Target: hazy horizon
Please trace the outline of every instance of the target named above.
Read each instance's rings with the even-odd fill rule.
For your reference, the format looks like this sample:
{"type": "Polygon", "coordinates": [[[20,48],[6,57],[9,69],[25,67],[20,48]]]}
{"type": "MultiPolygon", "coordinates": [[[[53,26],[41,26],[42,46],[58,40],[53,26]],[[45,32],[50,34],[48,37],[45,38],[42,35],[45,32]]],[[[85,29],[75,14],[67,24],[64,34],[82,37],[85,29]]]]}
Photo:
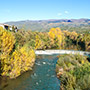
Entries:
{"type": "Polygon", "coordinates": [[[28,20],[30,19],[26,20],[18,20],[14,21],[16,20],[12,21],[0,22],[1,23],[14,22],[27,21],[42,21],[46,20],[44,21],[53,20],[75,20],[86,19],[90,19],[90,18],[79,18],[78,19],[76,18],[67,19],[63,18],[61,19],[48,19],[36,20],[28,20]]]}
{"type": "Polygon", "coordinates": [[[86,18],[90,18],[90,14],[89,9],[90,11],[90,4],[89,6],[90,0],[14,0],[16,1],[10,0],[5,0],[3,1],[4,0],[0,1],[0,23],[8,22],[13,21],[17,21],[32,20],[42,20],[57,19],[75,19],[86,18]]]}

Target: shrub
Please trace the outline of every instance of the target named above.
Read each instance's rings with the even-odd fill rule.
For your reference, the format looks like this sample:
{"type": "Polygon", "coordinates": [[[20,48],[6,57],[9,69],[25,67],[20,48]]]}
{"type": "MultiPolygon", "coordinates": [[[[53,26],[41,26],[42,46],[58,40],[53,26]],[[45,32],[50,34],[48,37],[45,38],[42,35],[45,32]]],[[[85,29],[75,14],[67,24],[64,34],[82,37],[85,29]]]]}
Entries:
{"type": "Polygon", "coordinates": [[[61,81],[61,89],[64,90],[89,90],[90,88],[90,74],[89,76],[90,72],[90,64],[87,59],[87,57],[77,54],[75,55],[70,54],[72,55],[63,55],[59,56],[59,61],[58,59],[56,67],[57,73],[57,75],[60,75],[58,76],[61,81]],[[61,75],[61,73],[60,69],[62,68],[63,70],[61,75]]]}
{"type": "Polygon", "coordinates": [[[34,50],[30,49],[27,44],[25,46],[25,44],[16,48],[15,47],[15,43],[16,45],[15,41],[16,41],[14,36],[13,33],[6,30],[3,30],[3,28],[0,28],[0,65],[1,63],[0,70],[1,68],[0,73],[2,76],[9,76],[10,78],[14,78],[18,76],[22,73],[28,70],[31,70],[33,65],[35,61],[35,55],[34,50]]]}

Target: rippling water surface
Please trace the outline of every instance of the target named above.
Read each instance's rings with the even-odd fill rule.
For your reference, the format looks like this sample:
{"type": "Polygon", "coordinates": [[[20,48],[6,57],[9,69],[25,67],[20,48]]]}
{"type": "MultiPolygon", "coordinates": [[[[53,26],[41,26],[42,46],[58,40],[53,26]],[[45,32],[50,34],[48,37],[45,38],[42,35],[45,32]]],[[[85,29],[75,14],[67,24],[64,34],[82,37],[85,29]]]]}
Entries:
{"type": "Polygon", "coordinates": [[[41,55],[37,56],[35,64],[33,68],[33,71],[29,71],[24,73],[16,79],[12,80],[8,80],[5,78],[1,79],[0,82],[0,90],[60,90],[60,81],[57,79],[55,71],[56,64],[58,57],[57,59],[57,55],[41,55]]]}

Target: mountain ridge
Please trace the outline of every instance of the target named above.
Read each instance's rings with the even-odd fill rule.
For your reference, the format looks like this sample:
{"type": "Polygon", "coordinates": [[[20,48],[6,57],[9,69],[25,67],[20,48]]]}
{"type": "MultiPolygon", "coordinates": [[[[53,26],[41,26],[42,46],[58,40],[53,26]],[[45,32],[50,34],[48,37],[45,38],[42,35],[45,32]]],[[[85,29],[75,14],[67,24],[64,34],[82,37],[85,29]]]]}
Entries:
{"type": "Polygon", "coordinates": [[[83,19],[56,19],[42,20],[26,20],[18,21],[4,22],[10,25],[14,25],[18,27],[20,30],[22,28],[26,30],[30,30],[31,29],[33,31],[42,31],[40,32],[46,31],[46,32],[50,30],[48,29],[55,27],[60,27],[63,31],[67,26],[68,28],[66,29],[76,27],[80,27],[84,28],[88,27],[89,30],[90,28],[90,19],[85,19],[81,18],[83,19]]]}

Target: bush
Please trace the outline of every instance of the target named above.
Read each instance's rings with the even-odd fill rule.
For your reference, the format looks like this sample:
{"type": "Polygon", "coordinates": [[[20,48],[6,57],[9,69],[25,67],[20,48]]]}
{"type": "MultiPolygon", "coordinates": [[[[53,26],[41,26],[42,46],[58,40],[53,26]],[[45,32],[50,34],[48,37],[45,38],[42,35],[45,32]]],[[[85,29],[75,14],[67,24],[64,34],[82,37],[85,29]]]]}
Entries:
{"type": "Polygon", "coordinates": [[[32,51],[31,47],[30,49],[27,44],[23,44],[21,47],[21,45],[17,45],[20,47],[15,48],[16,42],[16,41],[15,37],[13,33],[6,30],[3,30],[3,28],[0,28],[0,65],[1,63],[0,70],[1,68],[0,73],[2,76],[9,76],[10,78],[14,78],[20,75],[22,75],[20,74],[28,70],[31,70],[33,65],[35,61],[35,54],[33,49],[32,51]]]}
{"type": "Polygon", "coordinates": [[[63,55],[59,56],[59,61],[58,59],[56,67],[57,73],[57,74],[59,78],[61,81],[61,89],[64,90],[89,90],[90,88],[90,74],[89,76],[90,72],[90,64],[87,59],[87,57],[77,54],[75,55],[70,54],[72,55],[63,55]],[[63,71],[60,71],[61,67],[63,71]]]}

